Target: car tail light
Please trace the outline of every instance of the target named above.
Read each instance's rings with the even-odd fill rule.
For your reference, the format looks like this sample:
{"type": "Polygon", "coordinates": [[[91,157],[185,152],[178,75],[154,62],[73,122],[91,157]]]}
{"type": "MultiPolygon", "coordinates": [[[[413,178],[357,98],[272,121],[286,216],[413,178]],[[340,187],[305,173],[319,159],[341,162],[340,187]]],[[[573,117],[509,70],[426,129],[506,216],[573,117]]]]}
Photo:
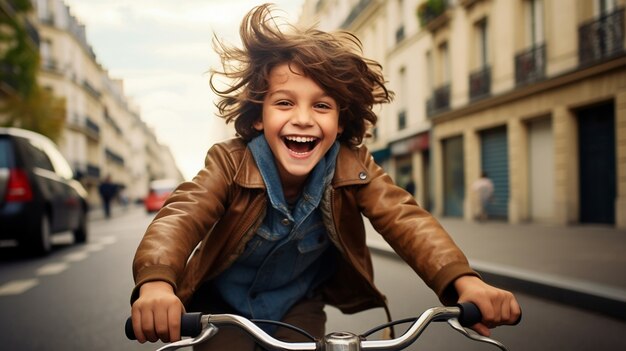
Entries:
{"type": "Polygon", "coordinates": [[[10,202],[23,202],[32,200],[32,190],[28,180],[28,177],[25,171],[21,169],[11,169],[9,175],[6,194],[5,201],[10,202]]]}

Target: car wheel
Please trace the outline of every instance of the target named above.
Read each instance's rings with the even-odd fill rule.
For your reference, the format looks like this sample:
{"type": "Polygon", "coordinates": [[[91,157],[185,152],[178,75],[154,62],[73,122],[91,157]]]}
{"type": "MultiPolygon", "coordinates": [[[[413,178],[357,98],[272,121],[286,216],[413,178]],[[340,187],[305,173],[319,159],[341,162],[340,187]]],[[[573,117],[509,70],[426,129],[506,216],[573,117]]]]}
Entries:
{"type": "Polygon", "coordinates": [[[31,233],[29,240],[27,243],[27,249],[33,253],[33,254],[41,256],[46,255],[51,251],[52,247],[51,232],[49,216],[45,212],[40,218],[39,222],[35,228],[33,233],[31,233]]]}
{"type": "Polygon", "coordinates": [[[75,243],[79,244],[84,243],[86,242],[88,237],[87,220],[87,215],[86,211],[81,211],[81,213],[78,227],[73,231],[74,241],[75,243]]]}

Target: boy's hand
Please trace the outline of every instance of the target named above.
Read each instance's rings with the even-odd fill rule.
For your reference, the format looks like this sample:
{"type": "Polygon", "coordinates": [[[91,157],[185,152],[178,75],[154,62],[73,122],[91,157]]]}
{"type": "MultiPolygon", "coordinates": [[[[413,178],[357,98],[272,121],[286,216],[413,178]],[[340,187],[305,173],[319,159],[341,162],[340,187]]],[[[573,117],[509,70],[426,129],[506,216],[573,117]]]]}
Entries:
{"type": "Polygon", "coordinates": [[[489,328],[494,328],[499,325],[509,324],[513,324],[517,322],[521,314],[521,309],[517,301],[511,292],[493,287],[487,284],[477,277],[473,276],[463,276],[454,281],[454,286],[459,296],[459,302],[472,302],[476,304],[481,312],[483,317],[482,322],[472,326],[475,331],[484,336],[490,336],[490,332],[489,328]]]}
{"type": "Polygon", "coordinates": [[[184,306],[178,297],[174,294],[173,287],[168,283],[159,281],[144,283],[140,289],[140,297],[132,304],[131,315],[133,327],[137,341],[143,343],[146,341],[155,342],[160,339],[164,342],[171,342],[180,340],[180,326],[181,316],[184,312],[184,306]]]}

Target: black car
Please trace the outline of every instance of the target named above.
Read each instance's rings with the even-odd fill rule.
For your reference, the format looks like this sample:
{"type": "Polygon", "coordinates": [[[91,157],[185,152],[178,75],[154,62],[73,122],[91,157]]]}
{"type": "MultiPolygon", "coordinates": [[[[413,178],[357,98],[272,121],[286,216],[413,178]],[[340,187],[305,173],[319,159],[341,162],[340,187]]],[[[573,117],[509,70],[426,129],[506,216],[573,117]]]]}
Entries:
{"type": "Polygon", "coordinates": [[[72,231],[76,243],[84,243],[87,239],[87,216],[88,212],[87,193],[80,183],[75,179],[72,169],[52,141],[43,135],[22,129],[12,128],[0,128],[0,241],[11,241],[35,254],[47,254],[51,249],[51,235],[58,233],[72,231]]]}

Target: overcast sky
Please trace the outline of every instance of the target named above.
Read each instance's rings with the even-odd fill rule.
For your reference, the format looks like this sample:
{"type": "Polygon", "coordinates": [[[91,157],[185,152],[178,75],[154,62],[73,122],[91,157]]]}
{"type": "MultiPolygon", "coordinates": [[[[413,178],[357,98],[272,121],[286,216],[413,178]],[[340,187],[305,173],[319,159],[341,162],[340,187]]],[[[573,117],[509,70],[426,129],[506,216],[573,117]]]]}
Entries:
{"type": "MultiPolygon", "coordinates": [[[[98,61],[107,70],[112,78],[123,79],[126,93],[139,107],[142,119],[154,129],[160,141],[169,146],[184,177],[190,180],[203,165],[204,157],[210,145],[226,137],[223,131],[223,120],[215,116],[214,98],[208,84],[208,70],[220,64],[210,45],[214,33],[232,43],[238,43],[238,29],[243,17],[251,8],[264,2],[248,0],[65,0],[71,12],[81,23],[85,24],[88,42],[92,45],[98,61]]],[[[284,11],[283,15],[295,22],[299,15],[303,0],[274,0],[277,9],[284,11]]]]}

